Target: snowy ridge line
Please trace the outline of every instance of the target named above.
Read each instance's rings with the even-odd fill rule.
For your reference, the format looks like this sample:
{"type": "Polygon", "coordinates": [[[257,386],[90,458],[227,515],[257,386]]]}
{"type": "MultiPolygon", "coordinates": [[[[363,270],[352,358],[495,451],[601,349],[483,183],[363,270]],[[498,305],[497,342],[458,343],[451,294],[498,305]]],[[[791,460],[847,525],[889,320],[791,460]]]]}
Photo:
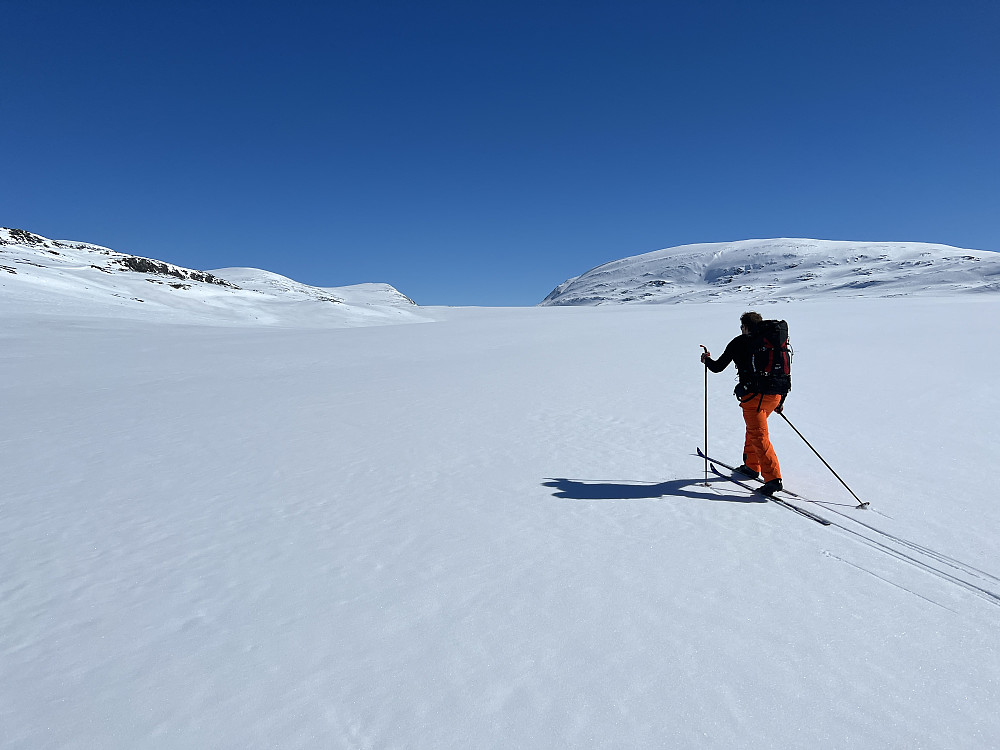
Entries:
{"type": "Polygon", "coordinates": [[[677,246],[605,263],[560,284],[539,304],[544,305],[667,304],[698,302],[742,301],[747,304],[832,297],[897,297],[1000,292],[1000,253],[958,248],[945,245],[915,242],[866,242],[781,238],[677,246]]]}
{"type": "MultiPolygon", "coordinates": [[[[871,548],[923,570],[945,581],[962,587],[995,606],[1000,606],[1000,595],[984,587],[941,569],[926,561],[891,546],[894,543],[915,553],[923,555],[980,581],[984,578],[1000,584],[1000,578],[950,556],[862,522],[843,512],[828,507],[827,510],[839,516],[883,537],[883,541],[866,535],[860,531],[835,520],[825,519],[821,523],[837,528],[871,548]]],[[[743,482],[724,476],[712,463],[712,469],[718,475],[750,490],[743,482]]],[[[777,503],[806,516],[803,510],[791,503],[785,501],[777,503]]],[[[699,448],[698,453],[701,457],[705,457],[699,448]]],[[[812,521],[822,517],[817,515],[812,521]]]]}
{"type": "Polygon", "coordinates": [[[91,243],[49,239],[23,230],[0,227],[0,305],[14,313],[69,317],[142,319],[147,321],[236,326],[261,326],[333,328],[423,322],[431,320],[413,301],[388,284],[369,283],[340,287],[314,287],[259,268],[227,268],[204,272],[137,255],[125,254],[91,243]]]}

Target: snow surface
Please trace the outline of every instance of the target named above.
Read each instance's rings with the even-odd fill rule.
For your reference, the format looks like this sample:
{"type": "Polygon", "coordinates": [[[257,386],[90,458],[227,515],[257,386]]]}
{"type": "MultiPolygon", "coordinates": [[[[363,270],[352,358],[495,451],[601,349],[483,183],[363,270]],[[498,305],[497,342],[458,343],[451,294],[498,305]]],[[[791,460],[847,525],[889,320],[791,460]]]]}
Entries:
{"type": "Polygon", "coordinates": [[[906,296],[947,293],[1000,292],[1000,254],[936,244],[905,242],[852,242],[804,239],[772,239],[679,246],[606,263],[561,284],[541,303],[547,305],[590,305],[612,303],[667,303],[741,300],[748,305],[768,301],[817,298],[827,296],[906,296]]]}
{"type": "MultiPolygon", "coordinates": [[[[0,519],[0,746],[7,748],[451,748],[574,747],[987,749],[1000,746],[1000,506],[989,474],[1000,446],[996,295],[828,299],[774,305],[766,311],[788,319],[796,355],[787,415],[872,509],[855,512],[851,497],[786,425],[772,417],[772,434],[788,486],[825,503],[809,507],[835,521],[826,528],[706,476],[694,449],[704,442],[705,377],[698,344],[718,352],[738,330],[739,304],[418,310],[432,324],[351,327],[352,321],[252,327],[221,315],[208,325],[165,305],[160,319],[89,296],[45,307],[4,287],[0,332],[0,519]]],[[[730,370],[708,380],[710,452],[738,461],[743,432],[730,370]]]]}

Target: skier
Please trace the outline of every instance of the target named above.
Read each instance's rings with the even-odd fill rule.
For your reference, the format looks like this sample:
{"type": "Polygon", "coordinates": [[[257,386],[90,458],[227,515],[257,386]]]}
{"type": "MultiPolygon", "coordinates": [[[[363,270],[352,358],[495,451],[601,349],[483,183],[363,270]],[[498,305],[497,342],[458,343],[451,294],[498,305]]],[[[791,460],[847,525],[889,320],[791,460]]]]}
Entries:
{"type": "Polygon", "coordinates": [[[740,317],[741,333],[728,344],[722,356],[717,360],[712,359],[707,349],[701,354],[701,361],[714,373],[723,372],[731,362],[735,362],[740,380],[734,392],[740,402],[746,426],[746,431],[743,464],[734,472],[756,479],[762,477],[765,483],[757,491],[769,496],[782,489],[781,470],[776,454],[769,439],[767,418],[774,411],[781,413],[790,383],[790,378],[785,378],[783,382],[761,384],[761,378],[755,373],[753,364],[756,345],[755,333],[764,321],[761,315],[755,312],[746,312],[740,317]],[[777,390],[782,392],[764,392],[777,390]]]}

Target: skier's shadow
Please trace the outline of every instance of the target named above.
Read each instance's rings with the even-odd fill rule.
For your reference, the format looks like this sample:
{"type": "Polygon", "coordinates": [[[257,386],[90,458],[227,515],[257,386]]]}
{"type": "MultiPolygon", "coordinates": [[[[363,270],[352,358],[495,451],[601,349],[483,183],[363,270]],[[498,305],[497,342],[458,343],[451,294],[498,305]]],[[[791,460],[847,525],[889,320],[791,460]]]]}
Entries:
{"type": "MultiPolygon", "coordinates": [[[[652,499],[666,497],[681,497],[701,500],[746,503],[763,503],[768,501],[765,497],[757,495],[745,495],[715,490],[707,490],[704,479],[683,479],[657,483],[633,483],[598,481],[587,481],[562,478],[549,478],[542,485],[554,489],[553,497],[576,500],[609,500],[652,499]],[[696,489],[701,484],[701,490],[696,489]]],[[[725,484],[728,480],[720,478],[708,478],[708,484],[713,485],[720,481],[725,484]]]]}

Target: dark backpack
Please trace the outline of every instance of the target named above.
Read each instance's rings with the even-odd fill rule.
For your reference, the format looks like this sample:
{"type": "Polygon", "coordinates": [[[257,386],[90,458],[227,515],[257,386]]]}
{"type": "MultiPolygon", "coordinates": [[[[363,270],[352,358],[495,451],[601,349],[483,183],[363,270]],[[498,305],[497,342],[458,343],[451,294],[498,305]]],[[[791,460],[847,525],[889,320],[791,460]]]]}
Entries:
{"type": "Polygon", "coordinates": [[[748,381],[745,385],[749,392],[764,394],[775,394],[786,395],[791,389],[791,369],[792,351],[788,342],[788,326],[785,320],[765,320],[757,325],[751,336],[751,370],[748,381]]]}

